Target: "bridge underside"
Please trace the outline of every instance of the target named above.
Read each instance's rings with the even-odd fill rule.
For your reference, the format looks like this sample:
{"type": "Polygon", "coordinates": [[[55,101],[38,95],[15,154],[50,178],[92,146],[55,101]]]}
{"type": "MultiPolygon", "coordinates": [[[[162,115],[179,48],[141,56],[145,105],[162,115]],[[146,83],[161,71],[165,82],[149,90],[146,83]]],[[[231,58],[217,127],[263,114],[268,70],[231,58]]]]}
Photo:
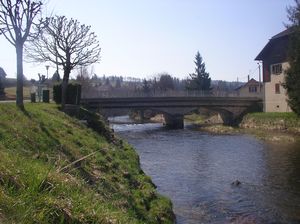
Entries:
{"type": "MultiPolygon", "coordinates": [[[[171,129],[182,129],[184,126],[184,115],[190,114],[190,113],[194,111],[198,111],[199,107],[193,107],[191,108],[158,108],[152,109],[148,108],[142,109],[138,109],[139,113],[141,117],[144,117],[144,111],[147,110],[152,110],[156,112],[156,114],[163,114],[165,122],[166,127],[170,128],[171,129]]],[[[261,110],[257,107],[256,106],[252,107],[225,107],[227,108],[219,107],[201,107],[212,111],[217,112],[221,117],[224,124],[227,125],[234,126],[239,124],[242,119],[244,115],[250,112],[258,111],[261,110]]]]}
{"type": "Polygon", "coordinates": [[[125,98],[121,99],[107,99],[83,101],[84,106],[89,109],[96,109],[105,113],[109,112],[108,114],[112,115],[113,111],[133,109],[140,112],[141,116],[143,115],[143,111],[147,110],[151,110],[164,115],[165,123],[166,127],[174,129],[180,129],[184,127],[184,115],[188,114],[200,108],[205,108],[219,113],[225,125],[237,125],[245,114],[249,112],[261,110],[260,100],[254,99],[253,98],[249,99],[237,98],[231,99],[227,98],[207,99],[202,98],[193,99],[189,98],[181,99],[166,99],[160,98],[155,100],[146,98],[144,99],[131,99],[129,100],[125,98]]]}
{"type": "MultiPolygon", "coordinates": [[[[192,108],[153,108],[155,109],[149,108],[135,108],[135,110],[139,112],[140,119],[143,120],[145,119],[144,112],[149,110],[154,112],[154,114],[163,114],[165,122],[165,127],[172,129],[180,129],[184,128],[184,115],[190,114],[190,113],[199,109],[200,108],[194,107],[192,108]]],[[[245,114],[253,111],[258,111],[257,107],[247,107],[243,108],[239,107],[238,108],[234,107],[229,108],[229,107],[225,108],[219,107],[218,108],[214,107],[204,108],[219,113],[221,117],[224,124],[227,125],[234,126],[239,124],[245,114]]],[[[106,116],[118,116],[130,113],[130,109],[101,109],[100,112],[106,116]]]]}

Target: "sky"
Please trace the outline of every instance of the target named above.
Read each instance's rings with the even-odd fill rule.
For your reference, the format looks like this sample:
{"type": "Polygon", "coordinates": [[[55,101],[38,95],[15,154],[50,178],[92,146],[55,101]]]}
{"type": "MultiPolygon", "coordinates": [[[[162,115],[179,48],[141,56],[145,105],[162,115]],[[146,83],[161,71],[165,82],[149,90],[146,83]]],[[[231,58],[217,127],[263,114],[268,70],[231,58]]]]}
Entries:
{"type": "MultiPolygon", "coordinates": [[[[67,17],[76,19],[81,23],[91,26],[91,30],[97,34],[101,49],[101,59],[99,63],[93,65],[93,72],[99,76],[106,75],[128,76],[140,78],[152,78],[158,74],[166,72],[178,78],[185,78],[195,70],[194,60],[195,54],[199,51],[206,65],[206,69],[213,80],[246,81],[249,74],[251,78],[258,79],[258,65],[254,59],[262,49],[271,37],[285,29],[284,24],[288,22],[287,17],[286,7],[294,4],[294,0],[190,0],[63,0],[48,0],[43,10],[43,15],[63,15],[67,17]]],[[[16,77],[15,49],[0,35],[0,67],[3,67],[9,77],[16,77]]],[[[50,65],[49,72],[50,78],[55,71],[55,66],[46,62],[42,64],[24,63],[24,74],[29,79],[38,79],[38,73],[46,74],[46,65],[50,65]]],[[[74,71],[73,76],[78,72],[74,71]]]]}

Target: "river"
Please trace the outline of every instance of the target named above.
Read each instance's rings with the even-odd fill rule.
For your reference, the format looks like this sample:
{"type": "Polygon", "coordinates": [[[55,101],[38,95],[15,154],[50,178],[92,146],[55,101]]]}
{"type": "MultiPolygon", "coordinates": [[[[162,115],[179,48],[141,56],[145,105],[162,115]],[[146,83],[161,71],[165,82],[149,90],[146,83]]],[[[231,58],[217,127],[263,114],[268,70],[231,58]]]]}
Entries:
{"type": "Polygon", "coordinates": [[[122,117],[111,120],[125,122],[121,124],[112,124],[113,130],[136,148],[141,160],[142,169],[149,175],[157,186],[158,191],[172,200],[178,224],[211,223],[300,223],[300,143],[286,145],[267,144],[250,136],[237,134],[233,135],[215,135],[197,131],[191,126],[186,126],[184,130],[165,130],[161,124],[130,124],[127,118],[122,117]]]}

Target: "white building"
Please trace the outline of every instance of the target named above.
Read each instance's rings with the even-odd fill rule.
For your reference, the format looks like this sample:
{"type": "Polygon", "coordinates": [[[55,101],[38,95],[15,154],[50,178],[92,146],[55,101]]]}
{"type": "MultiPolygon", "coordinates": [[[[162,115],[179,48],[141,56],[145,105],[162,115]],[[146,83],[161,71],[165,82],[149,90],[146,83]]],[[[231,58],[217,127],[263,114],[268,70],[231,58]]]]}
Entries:
{"type": "Polygon", "coordinates": [[[262,87],[260,83],[253,78],[248,81],[248,82],[243,85],[239,87],[234,91],[236,91],[238,96],[243,97],[253,97],[262,98],[262,87]]]}
{"type": "Polygon", "coordinates": [[[292,30],[288,29],[272,37],[267,44],[255,59],[255,60],[262,61],[263,65],[263,89],[264,111],[267,112],[290,112],[291,110],[287,102],[287,96],[286,91],[283,86],[283,84],[285,81],[285,72],[289,65],[287,57],[289,42],[291,31],[292,30]]]}

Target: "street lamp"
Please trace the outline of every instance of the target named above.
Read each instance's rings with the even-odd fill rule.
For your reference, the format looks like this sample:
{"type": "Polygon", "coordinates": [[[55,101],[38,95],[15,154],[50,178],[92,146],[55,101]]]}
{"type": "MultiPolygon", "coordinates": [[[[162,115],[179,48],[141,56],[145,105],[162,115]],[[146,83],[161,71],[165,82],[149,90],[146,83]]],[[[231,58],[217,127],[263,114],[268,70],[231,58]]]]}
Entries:
{"type": "Polygon", "coordinates": [[[48,65],[44,66],[46,67],[47,73],[47,80],[48,78],[48,71],[50,66],[48,65]]]}
{"type": "Polygon", "coordinates": [[[259,71],[259,83],[260,93],[261,91],[261,63],[259,62],[257,62],[259,71]]]}

